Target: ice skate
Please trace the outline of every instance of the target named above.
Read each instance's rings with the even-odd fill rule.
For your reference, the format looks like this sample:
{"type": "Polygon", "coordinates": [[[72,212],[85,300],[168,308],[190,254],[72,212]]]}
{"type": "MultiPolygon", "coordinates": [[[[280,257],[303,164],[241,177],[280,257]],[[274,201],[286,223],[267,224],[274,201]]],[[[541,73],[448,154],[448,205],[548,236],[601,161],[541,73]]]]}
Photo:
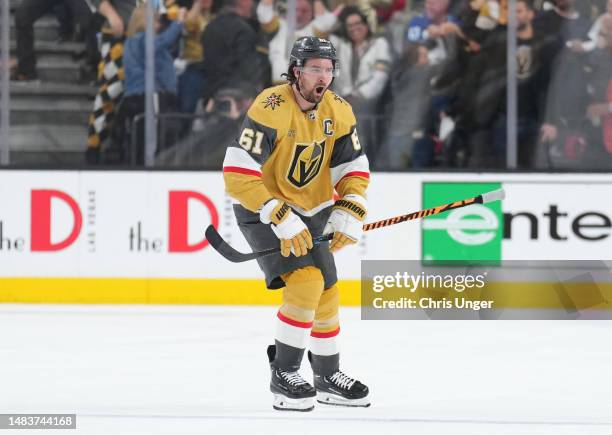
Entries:
{"type": "Polygon", "coordinates": [[[350,377],[339,370],[339,355],[325,356],[317,356],[308,351],[308,358],[313,368],[314,376],[314,385],[317,396],[317,402],[330,405],[353,407],[366,407],[370,406],[368,387],[357,380],[350,377]]]}
{"type": "Polygon", "coordinates": [[[305,381],[297,371],[290,372],[282,370],[274,366],[275,346],[272,345],[268,347],[268,354],[271,370],[271,376],[270,389],[274,396],[273,408],[277,410],[297,411],[306,412],[314,409],[314,398],[316,395],[316,391],[309,383],[305,381]]]}
{"type": "Polygon", "coordinates": [[[369,393],[368,387],[357,380],[350,377],[339,370],[329,376],[314,375],[314,381],[317,397],[317,402],[330,405],[354,407],[369,407],[370,403],[368,395],[369,393]]]}

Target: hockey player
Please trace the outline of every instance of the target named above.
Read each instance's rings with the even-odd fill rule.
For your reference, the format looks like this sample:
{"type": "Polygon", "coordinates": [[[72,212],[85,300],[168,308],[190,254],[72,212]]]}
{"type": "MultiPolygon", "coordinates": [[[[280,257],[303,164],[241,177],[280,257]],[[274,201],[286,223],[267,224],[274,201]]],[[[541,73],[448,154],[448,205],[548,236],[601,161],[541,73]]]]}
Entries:
{"type": "Polygon", "coordinates": [[[270,389],[274,395],[274,409],[308,411],[314,408],[314,396],[321,403],[349,406],[369,406],[368,387],[339,370],[338,334],[340,330],[338,316],[339,295],[333,252],[360,240],[366,212],[365,192],[369,181],[369,164],[356,132],[356,121],[349,104],[329,89],[338,69],[336,51],[329,40],[314,37],[304,37],[297,40],[291,50],[289,66],[286,76],[288,83],[267,89],[259,95],[247,113],[239,138],[227,148],[223,171],[227,193],[238,201],[234,208],[239,227],[254,251],[272,247],[280,241],[281,254],[258,259],[269,289],[283,288],[282,304],[277,314],[275,341],[267,350],[271,369],[270,389]],[[297,373],[310,337],[308,357],[314,373],[314,388],[297,373]],[[312,237],[334,232],[332,242],[313,246],[312,237]],[[341,197],[333,202],[334,188],[341,197]]]}

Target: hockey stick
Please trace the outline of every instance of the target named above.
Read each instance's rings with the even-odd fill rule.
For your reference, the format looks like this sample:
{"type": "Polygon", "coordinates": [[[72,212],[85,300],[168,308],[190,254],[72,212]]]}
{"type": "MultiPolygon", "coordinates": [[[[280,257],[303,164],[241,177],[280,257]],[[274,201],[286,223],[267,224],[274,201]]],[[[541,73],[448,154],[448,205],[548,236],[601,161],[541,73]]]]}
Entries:
{"type": "MultiPolygon", "coordinates": [[[[407,221],[414,220],[434,215],[475,204],[482,204],[504,199],[505,193],[503,189],[499,189],[494,191],[489,192],[470,198],[411,213],[390,218],[366,224],[363,225],[363,231],[368,231],[385,227],[407,221]]],[[[212,247],[225,258],[233,263],[244,262],[280,252],[280,247],[276,247],[257,252],[247,253],[240,252],[233,248],[222,238],[213,225],[209,225],[205,232],[206,237],[212,247]]],[[[333,238],[333,232],[313,238],[313,245],[317,245],[330,240],[333,238]]]]}

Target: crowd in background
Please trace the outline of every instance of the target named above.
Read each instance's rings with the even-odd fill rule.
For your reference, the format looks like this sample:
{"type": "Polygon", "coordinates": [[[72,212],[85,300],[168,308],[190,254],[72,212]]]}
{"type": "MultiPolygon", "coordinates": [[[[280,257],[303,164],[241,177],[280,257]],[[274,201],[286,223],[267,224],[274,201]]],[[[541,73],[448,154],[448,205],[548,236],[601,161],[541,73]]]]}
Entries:
{"type": "MultiPolygon", "coordinates": [[[[330,38],[338,52],[340,73],[331,87],[352,105],[358,120],[358,131],[374,169],[402,170],[438,167],[490,169],[506,167],[507,117],[506,109],[508,0],[296,0],[296,37],[309,35],[330,38]]],[[[241,120],[257,93],[267,86],[283,82],[281,75],[287,69],[290,45],[284,0],[166,0],[157,5],[155,21],[155,105],[160,121],[156,162],[160,166],[192,166],[219,170],[227,143],[237,137],[241,120]]],[[[518,163],[521,168],[609,169],[612,165],[612,0],[517,0],[517,120],[518,163]]],[[[14,80],[36,79],[32,24],[54,5],[62,3],[71,21],[80,23],[98,88],[90,117],[86,159],[89,164],[143,162],[144,135],[142,117],[144,110],[146,5],[134,0],[23,0],[17,12],[18,65],[14,80]]]]}

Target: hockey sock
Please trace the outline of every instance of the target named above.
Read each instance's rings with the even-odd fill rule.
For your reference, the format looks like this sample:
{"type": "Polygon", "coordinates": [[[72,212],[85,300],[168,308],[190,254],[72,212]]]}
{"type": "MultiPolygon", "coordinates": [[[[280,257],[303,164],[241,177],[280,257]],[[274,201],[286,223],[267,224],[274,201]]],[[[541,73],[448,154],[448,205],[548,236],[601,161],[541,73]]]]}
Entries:
{"type": "Polygon", "coordinates": [[[277,344],[275,364],[283,370],[298,370],[315,316],[315,310],[319,303],[324,285],[323,277],[319,269],[311,266],[307,266],[283,275],[282,277],[286,284],[283,294],[283,303],[277,314],[277,322],[275,338],[277,344]],[[302,351],[295,353],[294,348],[302,351]]]}

